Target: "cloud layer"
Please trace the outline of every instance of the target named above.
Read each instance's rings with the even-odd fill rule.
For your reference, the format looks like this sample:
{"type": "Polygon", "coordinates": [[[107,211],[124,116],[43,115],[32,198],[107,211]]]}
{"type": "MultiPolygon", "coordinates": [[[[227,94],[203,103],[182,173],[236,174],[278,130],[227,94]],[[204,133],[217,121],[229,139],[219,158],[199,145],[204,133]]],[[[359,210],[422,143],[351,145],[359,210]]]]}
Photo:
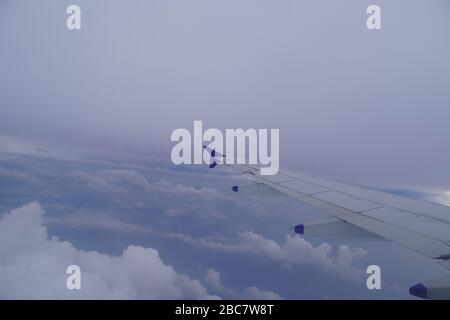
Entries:
{"type": "Polygon", "coordinates": [[[104,255],[94,251],[88,252],[76,249],[71,243],[54,238],[49,238],[46,227],[42,224],[42,217],[44,213],[39,203],[34,202],[13,210],[6,214],[0,221],[0,243],[9,245],[0,245],[0,298],[27,298],[40,299],[63,298],[139,299],[211,299],[219,297],[208,294],[207,289],[199,282],[182,273],[177,273],[172,266],[164,264],[156,250],[139,246],[130,246],[119,256],[104,255]],[[78,291],[71,291],[66,289],[66,268],[72,264],[79,265],[82,271],[82,289],[78,291]]]}
{"type": "MultiPolygon", "coordinates": [[[[0,212],[11,212],[0,220],[0,280],[4,286],[0,290],[0,297],[7,298],[55,297],[64,298],[159,298],[166,297],[183,298],[218,297],[225,298],[280,297],[289,299],[306,298],[405,297],[407,290],[393,292],[387,285],[387,281],[397,281],[399,273],[405,277],[398,283],[406,287],[418,279],[423,261],[408,256],[403,248],[391,249],[392,245],[348,242],[347,247],[338,241],[331,240],[323,243],[286,234],[286,229],[295,224],[317,218],[321,213],[281,195],[268,197],[260,194],[234,193],[229,188],[241,177],[206,169],[182,170],[153,163],[108,161],[97,159],[68,160],[23,156],[0,153],[0,212]],[[382,266],[385,282],[380,296],[366,290],[363,271],[368,263],[382,266]],[[65,268],[71,264],[79,264],[83,273],[83,290],[79,292],[65,290],[65,268]],[[403,266],[394,266],[391,258],[402,256],[403,266]],[[13,209],[33,201],[37,201],[19,209],[13,209]],[[156,281],[152,270],[161,275],[156,281]],[[366,253],[359,245],[371,252],[365,259],[366,253]],[[402,269],[407,264],[408,274],[402,269]],[[59,241],[55,236],[68,241],[59,241]]],[[[425,269],[423,278],[431,278],[430,274],[425,269]]]]}
{"type": "Polygon", "coordinates": [[[353,262],[358,259],[362,259],[366,257],[367,253],[364,249],[358,248],[350,248],[346,245],[340,245],[334,257],[333,256],[333,247],[327,243],[323,243],[316,247],[311,243],[300,237],[287,235],[284,243],[281,245],[274,241],[266,238],[252,231],[245,231],[240,233],[240,242],[236,244],[210,241],[202,238],[198,239],[184,234],[177,234],[173,233],[167,234],[168,237],[178,239],[195,246],[221,251],[248,254],[262,256],[281,263],[287,266],[296,265],[304,265],[319,266],[324,269],[333,271],[343,276],[358,279],[360,278],[361,271],[353,266],[353,262]]]}

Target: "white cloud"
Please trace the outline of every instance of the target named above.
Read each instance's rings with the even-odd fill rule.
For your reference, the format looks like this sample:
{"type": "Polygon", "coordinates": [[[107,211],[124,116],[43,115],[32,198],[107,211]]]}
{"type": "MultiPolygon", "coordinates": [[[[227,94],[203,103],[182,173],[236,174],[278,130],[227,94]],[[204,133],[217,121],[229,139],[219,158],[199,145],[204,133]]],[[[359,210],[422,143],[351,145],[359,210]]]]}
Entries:
{"type": "Polygon", "coordinates": [[[362,271],[352,266],[355,259],[363,259],[367,255],[366,251],[360,248],[350,248],[345,245],[341,245],[337,250],[334,258],[332,245],[325,242],[314,248],[313,244],[298,236],[287,235],[285,242],[281,245],[270,239],[264,237],[251,231],[239,232],[240,242],[234,243],[215,242],[208,239],[194,238],[188,235],[176,233],[172,233],[166,234],[167,237],[177,239],[192,245],[209,249],[214,250],[263,256],[281,263],[286,266],[297,265],[308,265],[320,267],[333,271],[343,276],[353,278],[359,279],[362,271]]]}
{"type": "Polygon", "coordinates": [[[271,291],[263,290],[257,288],[253,286],[247,288],[243,291],[239,292],[231,288],[227,287],[222,283],[221,279],[220,272],[214,269],[209,269],[205,277],[206,284],[208,284],[212,291],[216,292],[222,296],[230,299],[265,300],[280,300],[281,298],[279,295],[271,291]]]}
{"type": "Polygon", "coordinates": [[[0,299],[48,299],[57,298],[146,299],[219,298],[208,293],[206,288],[197,280],[191,279],[188,275],[177,273],[172,266],[164,264],[156,250],[137,246],[130,246],[119,256],[110,256],[93,251],[89,252],[79,250],[70,243],[53,237],[49,238],[46,227],[42,224],[42,217],[44,213],[39,203],[33,202],[22,207],[15,209],[4,215],[0,221],[0,243],[8,245],[0,245],[0,299]],[[82,290],[66,290],[66,267],[73,264],[80,265],[82,272],[82,290]]]}
{"type": "Polygon", "coordinates": [[[282,298],[277,294],[271,291],[258,289],[257,287],[249,287],[244,291],[243,295],[243,299],[258,300],[281,300],[282,298]]]}

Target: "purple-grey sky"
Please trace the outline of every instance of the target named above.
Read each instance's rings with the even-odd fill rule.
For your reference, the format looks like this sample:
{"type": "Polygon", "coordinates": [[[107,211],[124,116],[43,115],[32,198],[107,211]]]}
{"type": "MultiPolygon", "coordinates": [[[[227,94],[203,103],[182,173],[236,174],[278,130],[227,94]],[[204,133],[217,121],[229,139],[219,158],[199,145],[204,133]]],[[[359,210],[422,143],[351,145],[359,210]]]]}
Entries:
{"type": "Polygon", "coordinates": [[[336,178],[370,184],[393,185],[444,190],[450,187],[450,150],[448,144],[450,133],[450,86],[449,1],[376,1],[382,8],[382,31],[368,31],[365,25],[366,7],[374,1],[255,1],[132,1],[75,1],[82,8],[82,31],[70,31],[65,28],[66,8],[72,1],[18,1],[1,1],[0,39],[2,47],[0,51],[0,125],[1,133],[103,148],[112,147],[168,156],[170,148],[169,137],[173,129],[192,126],[193,120],[204,120],[205,126],[223,128],[281,128],[281,164],[295,169],[318,172],[336,178]]]}

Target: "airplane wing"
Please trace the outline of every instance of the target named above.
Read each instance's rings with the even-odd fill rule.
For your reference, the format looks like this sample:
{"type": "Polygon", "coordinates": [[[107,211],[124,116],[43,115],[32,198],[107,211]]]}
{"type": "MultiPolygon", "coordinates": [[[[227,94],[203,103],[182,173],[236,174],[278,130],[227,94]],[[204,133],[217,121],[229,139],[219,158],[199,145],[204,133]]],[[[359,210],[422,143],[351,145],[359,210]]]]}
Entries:
{"type": "MultiPolygon", "coordinates": [[[[300,224],[295,227],[295,232],[304,235],[312,235],[329,234],[335,232],[346,233],[351,236],[364,233],[390,240],[430,258],[435,259],[450,271],[450,207],[432,203],[418,201],[387,193],[330,181],[311,176],[284,171],[280,171],[275,175],[261,175],[257,166],[244,164],[226,164],[259,183],[294,198],[305,204],[315,207],[329,214],[331,218],[323,222],[308,224],[300,224]]],[[[450,276],[418,284],[410,288],[410,293],[418,297],[435,299],[450,298],[450,276]]],[[[217,165],[225,162],[226,157],[213,150],[206,149],[212,154],[213,162],[209,167],[213,168],[217,165]],[[213,160],[220,158],[220,161],[213,160]]],[[[239,192],[239,186],[233,186],[233,191],[239,192]]]]}

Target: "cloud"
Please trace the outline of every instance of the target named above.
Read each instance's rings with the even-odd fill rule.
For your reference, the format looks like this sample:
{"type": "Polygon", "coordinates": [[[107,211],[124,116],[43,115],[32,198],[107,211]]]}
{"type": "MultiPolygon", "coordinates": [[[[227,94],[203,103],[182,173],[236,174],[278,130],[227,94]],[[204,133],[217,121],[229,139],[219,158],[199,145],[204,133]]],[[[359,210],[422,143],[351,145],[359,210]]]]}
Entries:
{"type": "Polygon", "coordinates": [[[166,180],[162,180],[158,182],[151,185],[148,191],[155,191],[178,195],[187,196],[193,196],[207,200],[230,200],[234,198],[229,197],[220,192],[215,189],[208,187],[195,188],[190,186],[186,186],[178,183],[174,183],[166,180]]]}
{"type": "Polygon", "coordinates": [[[78,40],[67,36],[65,28],[51,28],[60,21],[59,8],[50,1],[36,3],[12,1],[1,23],[0,33],[4,41],[11,44],[0,51],[3,72],[0,78],[2,103],[0,126],[3,132],[38,138],[50,137],[65,143],[70,141],[94,147],[123,146],[117,153],[125,154],[136,148],[143,152],[168,155],[170,130],[190,126],[194,115],[202,118],[208,127],[227,128],[276,127],[283,131],[284,159],[287,164],[321,173],[328,168],[330,175],[365,182],[440,184],[448,187],[450,150],[446,147],[450,130],[447,121],[450,111],[448,40],[449,29],[448,1],[409,1],[406,15],[403,1],[382,1],[383,7],[399,23],[390,23],[382,38],[368,37],[364,22],[365,9],[359,0],[324,5],[317,1],[232,1],[212,2],[160,1],[124,7],[122,1],[109,1],[108,15],[101,14],[104,9],[100,3],[89,1],[90,14],[99,18],[90,21],[91,30],[78,40]],[[35,13],[46,11],[47,15],[40,28],[33,28],[35,13]],[[125,26],[112,23],[125,16],[138,18],[125,26]],[[114,43],[104,44],[104,30],[115,37],[114,43]],[[66,49],[69,44],[73,51],[68,66],[66,49]],[[117,56],[109,53],[120,48],[120,65],[117,56]],[[72,99],[66,99],[68,91],[72,93],[72,99]],[[102,56],[102,64],[97,62],[97,56],[102,56]],[[50,63],[53,68],[39,68],[50,63]],[[161,30],[152,34],[146,30],[161,30]],[[92,113],[102,117],[100,122],[92,113]],[[134,40],[145,37],[145,42],[134,40]],[[146,19],[149,11],[153,18],[146,19]]]}
{"type": "Polygon", "coordinates": [[[117,185],[121,185],[125,184],[131,187],[138,188],[145,190],[149,190],[152,186],[144,176],[136,171],[132,170],[118,169],[113,169],[111,170],[102,170],[98,171],[97,176],[112,184],[117,185]]]}
{"type": "Polygon", "coordinates": [[[118,220],[119,219],[106,212],[88,212],[83,210],[79,210],[63,218],[47,218],[46,223],[52,226],[60,226],[83,229],[86,228],[100,229],[125,235],[147,234],[153,234],[156,232],[151,227],[142,225],[129,223],[118,220]]]}
{"type": "Polygon", "coordinates": [[[198,281],[184,274],[176,272],[173,267],[164,263],[161,259],[157,250],[135,246],[129,246],[118,256],[110,256],[94,251],[90,252],[79,250],[70,243],[48,235],[47,229],[42,222],[43,211],[39,203],[33,202],[5,214],[0,221],[0,243],[9,245],[0,245],[0,299],[46,299],[61,298],[70,299],[74,298],[127,299],[213,299],[219,296],[210,295],[205,287],[198,281]],[[66,290],[66,268],[72,264],[79,265],[82,271],[82,290],[66,290]]]}
{"type": "Polygon", "coordinates": [[[33,177],[28,174],[23,172],[16,169],[9,169],[5,168],[0,165],[0,177],[4,178],[8,178],[16,180],[23,181],[27,183],[40,183],[38,182],[40,181],[33,177]]]}
{"type": "Polygon", "coordinates": [[[122,169],[105,169],[92,172],[88,171],[75,170],[68,174],[69,179],[78,186],[77,191],[85,189],[89,189],[90,195],[98,193],[100,195],[107,195],[107,201],[109,201],[109,194],[114,195],[114,201],[124,207],[138,208],[141,202],[145,207],[145,203],[149,203],[148,193],[152,195],[155,203],[163,197],[175,206],[165,210],[167,216],[173,218],[189,215],[206,222],[210,221],[223,220],[227,218],[220,208],[214,208],[223,203],[236,202],[236,198],[231,197],[211,187],[202,187],[198,188],[171,181],[164,178],[159,179],[155,182],[151,182],[142,174],[134,170],[122,169]],[[144,198],[139,197],[145,194],[144,198]]]}
{"type": "Polygon", "coordinates": [[[187,203],[181,204],[179,208],[171,208],[166,211],[166,215],[173,218],[181,217],[187,215],[191,215],[204,222],[215,222],[219,220],[224,220],[228,218],[221,210],[215,208],[207,207],[202,204],[194,203],[187,203]]]}
{"type": "Polygon", "coordinates": [[[222,284],[220,272],[214,269],[209,269],[205,277],[205,283],[208,284],[212,291],[216,292],[222,296],[226,298],[233,299],[261,300],[280,300],[281,298],[279,295],[271,291],[263,290],[257,288],[253,286],[247,288],[243,291],[239,292],[222,284]]]}
{"type": "Polygon", "coordinates": [[[86,186],[86,187],[98,192],[111,193],[126,193],[127,191],[104,178],[100,176],[78,170],[70,173],[68,176],[73,179],[81,183],[86,186]]]}
{"type": "Polygon", "coordinates": [[[176,233],[170,233],[166,234],[167,237],[179,240],[192,245],[209,249],[234,253],[249,254],[262,256],[281,263],[286,266],[297,265],[304,265],[319,266],[325,269],[333,271],[343,276],[352,278],[359,279],[362,271],[352,266],[353,262],[358,259],[366,258],[367,252],[360,248],[350,248],[345,245],[340,245],[334,257],[333,256],[333,249],[331,245],[327,243],[323,243],[316,247],[312,244],[299,236],[295,236],[287,235],[285,242],[281,245],[274,241],[266,238],[252,231],[245,231],[239,234],[240,242],[236,244],[220,242],[216,242],[205,239],[192,237],[188,235],[176,233]]]}
{"type": "Polygon", "coordinates": [[[257,300],[281,300],[282,298],[277,294],[271,291],[258,289],[258,288],[253,286],[248,288],[244,291],[243,297],[245,297],[242,299],[257,300]]]}
{"type": "Polygon", "coordinates": [[[233,199],[214,189],[209,187],[196,188],[173,182],[163,179],[159,181],[151,183],[147,180],[145,176],[134,170],[114,169],[110,170],[100,170],[96,172],[90,173],[78,170],[70,173],[68,176],[94,189],[100,191],[114,193],[125,193],[129,192],[131,188],[149,192],[156,192],[170,195],[199,198],[205,200],[231,200],[233,199]]]}

